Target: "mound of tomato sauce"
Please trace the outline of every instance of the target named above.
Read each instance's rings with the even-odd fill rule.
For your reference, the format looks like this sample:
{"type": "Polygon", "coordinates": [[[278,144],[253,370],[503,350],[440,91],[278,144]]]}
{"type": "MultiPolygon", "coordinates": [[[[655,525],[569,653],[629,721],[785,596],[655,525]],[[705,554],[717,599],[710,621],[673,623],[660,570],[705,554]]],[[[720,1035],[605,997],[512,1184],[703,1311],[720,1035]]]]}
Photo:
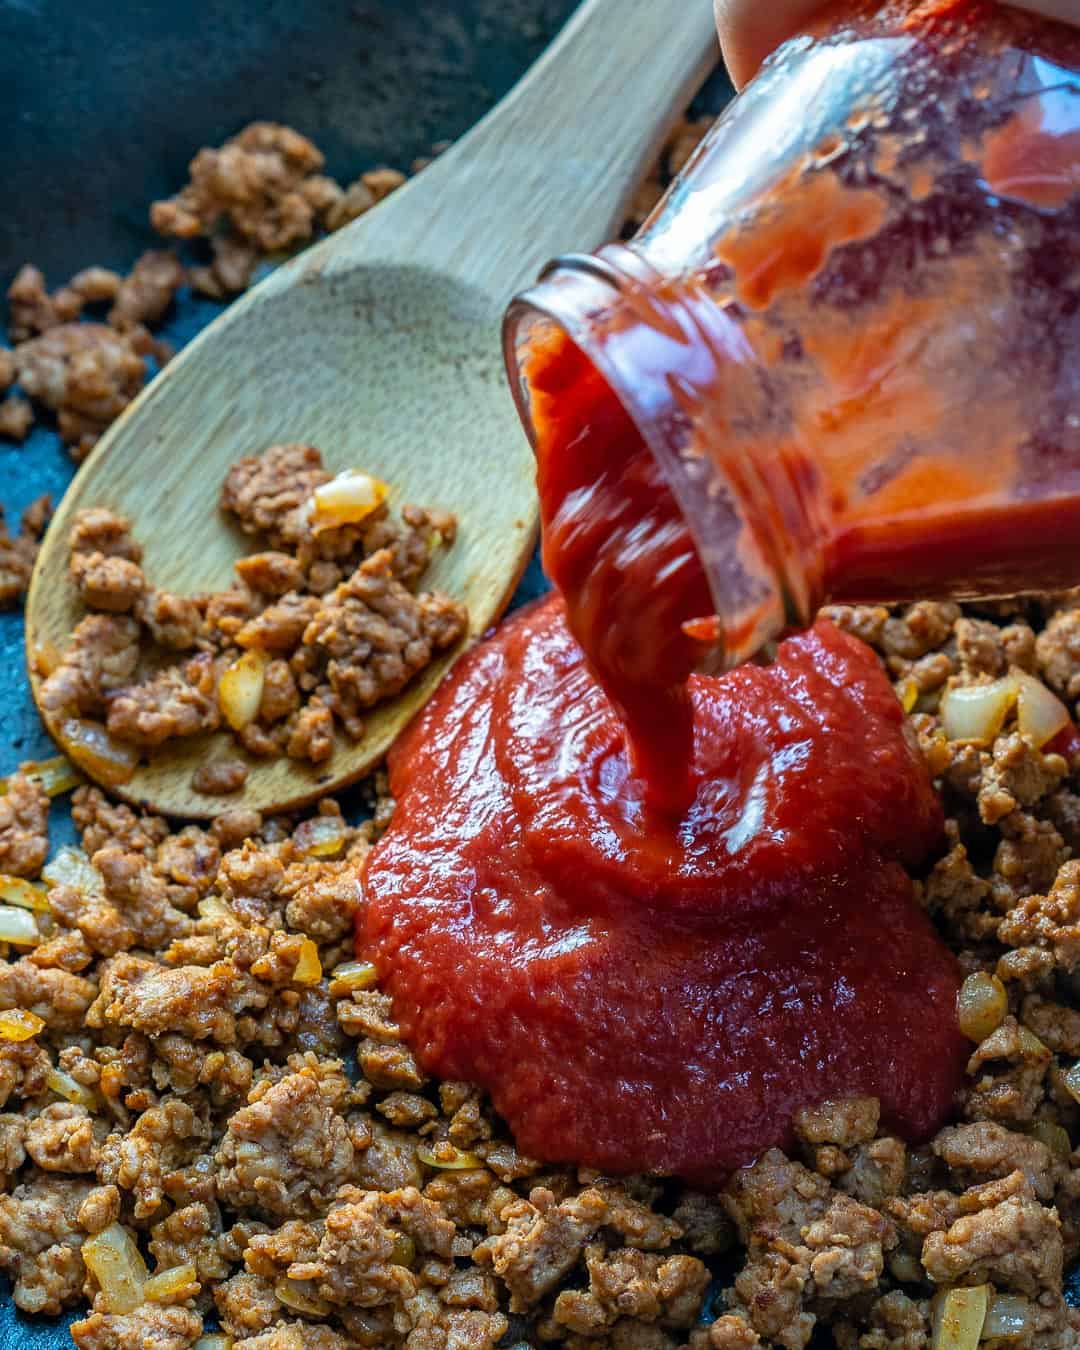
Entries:
{"type": "Polygon", "coordinates": [[[563,602],[554,595],[514,617],[460,663],[390,757],[394,821],[368,862],[359,948],[376,963],[409,1043],[428,1072],[485,1086],[526,1154],[621,1172],[655,1170],[709,1185],[790,1136],[794,1113],[825,1098],[858,1094],[880,1097],[884,1125],[913,1140],[928,1136],[949,1116],[965,1053],[956,1025],[957,966],[914,901],[905,866],[918,864],[941,837],[940,809],[893,692],[869,649],[825,622],[783,643],[773,665],[691,678],[694,800],[677,821],[652,815],[628,766],[624,730],[568,630],[563,602]]]}

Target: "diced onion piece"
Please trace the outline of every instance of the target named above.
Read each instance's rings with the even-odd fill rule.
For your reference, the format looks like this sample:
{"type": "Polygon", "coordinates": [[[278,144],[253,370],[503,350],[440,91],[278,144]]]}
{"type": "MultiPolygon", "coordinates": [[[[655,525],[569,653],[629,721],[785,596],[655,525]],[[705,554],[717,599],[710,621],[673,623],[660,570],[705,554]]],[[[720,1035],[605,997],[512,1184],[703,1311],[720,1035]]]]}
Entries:
{"type": "Polygon", "coordinates": [[[964,980],[957,997],[957,1010],[959,1027],[964,1036],[977,1043],[981,1042],[1000,1026],[1008,1010],[1008,1001],[1004,984],[997,976],[980,971],[970,975],[964,980]]]}
{"type": "Polygon", "coordinates": [[[42,877],[51,886],[67,886],[87,894],[101,894],[104,890],[104,879],[82,849],[64,845],[46,865],[42,871],[42,877]]]}
{"type": "Polygon", "coordinates": [[[919,696],[919,689],[917,683],[911,677],[903,677],[895,686],[896,693],[905,713],[910,714],[914,709],[919,696]]]}
{"type": "Polygon", "coordinates": [[[341,964],[334,969],[331,978],[331,991],[336,994],[362,991],[373,987],[377,981],[377,971],[373,963],[364,961],[354,961],[341,964]]]}
{"type": "Polygon", "coordinates": [[[1062,731],[1071,722],[1070,714],[1063,702],[1041,681],[1021,669],[1013,669],[1012,676],[1018,688],[1017,729],[1039,749],[1062,731]]]}
{"type": "Polygon", "coordinates": [[[103,725],[93,721],[72,718],[65,721],[60,729],[58,738],[66,751],[91,777],[107,786],[120,786],[130,781],[138,765],[139,752],[136,748],[118,742],[111,737],[103,725]]]}
{"type": "Polygon", "coordinates": [[[416,1249],[414,1240],[406,1234],[399,1234],[394,1241],[389,1259],[391,1264],[398,1266],[411,1267],[415,1261],[416,1249]]]}
{"type": "Polygon", "coordinates": [[[24,879],[0,874],[0,902],[36,912],[50,912],[46,893],[42,888],[34,885],[24,879]]]}
{"type": "Polygon", "coordinates": [[[235,1343],[234,1339],[231,1335],[220,1333],[201,1336],[193,1345],[192,1350],[232,1350],[235,1343]]]}
{"type": "Polygon", "coordinates": [[[1051,1056],[1051,1051],[1026,1025],[1020,1024],[1018,1031],[1018,1040],[1023,1054],[1029,1058],[1050,1060],[1051,1056]]]}
{"type": "Polygon", "coordinates": [[[130,1231],[122,1225],[114,1222],[84,1243],[82,1249],[83,1260],[99,1286],[106,1311],[111,1314],[125,1314],[134,1311],[143,1301],[143,1291],[148,1278],[143,1258],[130,1231]]]}
{"type": "Polygon", "coordinates": [[[349,827],[341,816],[333,814],[316,816],[302,822],[293,833],[293,845],[303,856],[315,858],[334,858],[340,856],[344,850],[349,827]]]}
{"type": "Polygon", "coordinates": [[[52,1067],[46,1077],[46,1083],[49,1089],[67,1101],[84,1106],[91,1111],[99,1105],[97,1094],[89,1087],[80,1083],[65,1071],[52,1067]]]}
{"type": "Polygon", "coordinates": [[[26,910],[6,905],[0,905],[0,941],[4,941],[18,947],[34,947],[40,944],[42,940],[37,922],[31,913],[26,910]]]}
{"type": "Polygon", "coordinates": [[[263,651],[252,649],[245,652],[227,667],[220,678],[218,694],[221,713],[234,731],[242,731],[252,723],[258,715],[264,691],[267,657],[263,651]]]}
{"type": "Polygon", "coordinates": [[[194,1264],[189,1263],[161,1271],[148,1279],[143,1287],[143,1300],[147,1302],[172,1303],[196,1296],[201,1290],[194,1264]]]}
{"type": "Polygon", "coordinates": [[[1063,1126],[1049,1121],[1038,1120],[1031,1126],[1030,1134],[1045,1145],[1057,1156],[1064,1159],[1069,1158],[1072,1152],[1072,1147],[1069,1135],[1063,1126]]]}
{"type": "Polygon", "coordinates": [[[945,733],[950,741],[968,742],[978,745],[989,745],[998,734],[1017,698],[1017,683],[1010,677],[1004,677],[989,683],[951,687],[945,690],[940,703],[940,714],[945,733]]]}
{"type": "Polygon", "coordinates": [[[299,958],[292,979],[293,983],[305,986],[317,985],[321,980],[323,972],[316,944],[309,938],[304,938],[301,946],[299,958]]]}
{"type": "Polygon", "coordinates": [[[1074,1100],[1080,1103],[1080,1060],[1062,1074],[1062,1083],[1074,1100]]]}
{"type": "Polygon", "coordinates": [[[16,1008],[0,1011],[0,1041],[15,1042],[24,1042],[36,1036],[46,1025],[45,1021],[37,1015],[29,1011],[16,1008]]]}
{"type": "Polygon", "coordinates": [[[952,752],[950,748],[948,739],[941,728],[935,728],[929,736],[922,742],[925,761],[931,777],[936,779],[942,776],[952,761],[952,752]]]}
{"type": "Polygon", "coordinates": [[[33,659],[34,669],[42,678],[46,678],[58,668],[63,659],[62,653],[51,639],[45,639],[36,646],[33,652],[33,659]]]}
{"type": "Polygon", "coordinates": [[[477,1154],[461,1150],[444,1141],[432,1147],[423,1144],[417,1148],[417,1157],[424,1165],[443,1170],[470,1170],[484,1167],[484,1161],[477,1154]]]}
{"type": "Polygon", "coordinates": [[[85,781],[83,777],[67,757],[60,755],[45,760],[30,762],[21,766],[20,770],[25,776],[37,779],[48,796],[52,798],[74,789],[85,781]]]}
{"type": "Polygon", "coordinates": [[[386,484],[359,470],[347,470],[314,491],[309,508],[309,519],[316,533],[350,524],[362,522],[382,505],[389,493],[386,484]]]}
{"type": "Polygon", "coordinates": [[[977,1350],[987,1312],[991,1287],[987,1285],[956,1288],[940,1292],[934,1300],[933,1335],[932,1350],[977,1350]]]}
{"type": "Polygon", "coordinates": [[[200,900],[197,905],[197,911],[200,917],[208,919],[213,918],[225,919],[231,916],[232,912],[226,902],[217,896],[208,896],[200,900]]]}
{"type": "Polygon", "coordinates": [[[1015,1295],[995,1294],[990,1300],[982,1332],[984,1340],[1027,1340],[1031,1333],[1033,1321],[1031,1305],[1027,1298],[1015,1295]]]}
{"type": "Polygon", "coordinates": [[[277,1281],[274,1290],[275,1295],[282,1304],[298,1312],[312,1316],[325,1317],[331,1310],[329,1304],[315,1293],[309,1283],[298,1281],[283,1277],[277,1281]]]}

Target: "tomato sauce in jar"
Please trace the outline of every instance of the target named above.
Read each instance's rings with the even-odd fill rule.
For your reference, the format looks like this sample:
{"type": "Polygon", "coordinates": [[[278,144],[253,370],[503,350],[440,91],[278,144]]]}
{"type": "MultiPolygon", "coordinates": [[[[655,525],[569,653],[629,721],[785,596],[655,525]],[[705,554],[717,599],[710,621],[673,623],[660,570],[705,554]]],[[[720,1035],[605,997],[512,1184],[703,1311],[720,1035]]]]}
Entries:
{"type": "MultiPolygon", "coordinates": [[[[1080,580],[1080,258],[1080,33],[985,0],[895,0],[841,6],[814,36],[781,49],[714,128],[654,215],[631,243],[559,260],[510,310],[506,331],[508,366],[544,479],[575,471],[552,460],[575,458],[617,402],[633,426],[622,451],[628,465],[647,445],[667,509],[682,524],[708,585],[700,623],[684,622],[683,633],[698,641],[697,669],[746,661],[791,625],[806,626],[823,603],[987,597],[1062,588],[1080,580]]],[[[677,607],[665,570],[635,563],[634,601],[621,605],[621,643],[647,651],[654,645],[654,615],[677,607]]],[[[573,540],[580,493],[545,505],[545,522],[573,540]]],[[[685,601],[704,584],[680,574],[676,586],[685,601]]],[[[620,457],[610,453],[606,482],[615,482],[620,457]]],[[[595,570],[619,566],[614,548],[595,570]]]]}

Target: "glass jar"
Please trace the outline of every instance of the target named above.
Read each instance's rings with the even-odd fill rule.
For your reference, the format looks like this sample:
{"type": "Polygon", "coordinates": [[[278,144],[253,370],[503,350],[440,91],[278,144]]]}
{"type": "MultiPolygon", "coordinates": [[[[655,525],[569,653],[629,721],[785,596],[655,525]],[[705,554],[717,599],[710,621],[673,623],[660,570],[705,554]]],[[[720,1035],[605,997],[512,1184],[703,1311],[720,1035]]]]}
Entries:
{"type": "Polygon", "coordinates": [[[780,49],[716,125],[636,239],[556,261],[507,314],[506,348],[516,399],[540,457],[546,557],[560,584],[554,514],[605,474],[609,493],[599,504],[613,519],[624,502],[613,465],[645,448],[658,471],[650,487],[659,518],[673,513],[693,541],[678,582],[662,559],[639,553],[623,655],[653,641],[658,613],[696,643],[693,665],[717,668],[746,660],[788,626],[809,624],[821,603],[995,596],[1080,584],[1080,34],[1075,30],[977,0],[895,0],[854,7],[780,49]],[[615,398],[627,423],[603,463],[571,468],[615,398]],[[574,474],[553,495],[543,484],[561,469],[574,474]],[[632,622],[647,611],[653,627],[632,622]]]}

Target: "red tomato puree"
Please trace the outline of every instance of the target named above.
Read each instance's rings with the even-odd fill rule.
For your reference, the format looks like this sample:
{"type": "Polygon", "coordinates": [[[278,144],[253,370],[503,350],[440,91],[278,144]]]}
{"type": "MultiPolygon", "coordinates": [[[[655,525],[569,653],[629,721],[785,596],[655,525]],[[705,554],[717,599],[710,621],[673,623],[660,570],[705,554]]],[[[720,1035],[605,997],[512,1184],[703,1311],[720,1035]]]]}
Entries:
{"type": "Polygon", "coordinates": [[[539,451],[547,565],[563,591],[518,614],[462,661],[390,756],[396,816],[368,864],[359,950],[374,957],[406,1036],[427,1071],[483,1085],[527,1154],[620,1172],[654,1170],[713,1185],[772,1145],[790,1143],[793,1114],[828,1097],[877,1095],[885,1126],[912,1140],[930,1135],[949,1116],[966,1052],[956,1027],[957,965],[915,903],[905,866],[918,866],[941,839],[941,809],[892,689],[871,651],[827,622],[784,642],[773,665],[686,678],[698,648],[680,626],[709,609],[700,568],[676,510],[619,406],[572,353],[547,375],[552,404],[539,451]]]}
{"type": "Polygon", "coordinates": [[[660,1170],[708,1184],[790,1137],[793,1113],[826,1097],[878,1095],[885,1125],[911,1139],[930,1135],[947,1117],[965,1053],[955,1027],[956,965],[915,903],[903,864],[916,864],[940,837],[940,811],[917,752],[904,735],[901,710],[871,651],[826,622],[783,643],[775,664],[690,680],[696,796],[675,828],[657,828],[629,771],[622,726],[568,631],[563,602],[554,595],[512,618],[458,665],[390,759],[397,814],[367,868],[363,951],[373,953],[408,1040],[429,1072],[483,1084],[526,1154],[618,1171],[660,1170]]]}

